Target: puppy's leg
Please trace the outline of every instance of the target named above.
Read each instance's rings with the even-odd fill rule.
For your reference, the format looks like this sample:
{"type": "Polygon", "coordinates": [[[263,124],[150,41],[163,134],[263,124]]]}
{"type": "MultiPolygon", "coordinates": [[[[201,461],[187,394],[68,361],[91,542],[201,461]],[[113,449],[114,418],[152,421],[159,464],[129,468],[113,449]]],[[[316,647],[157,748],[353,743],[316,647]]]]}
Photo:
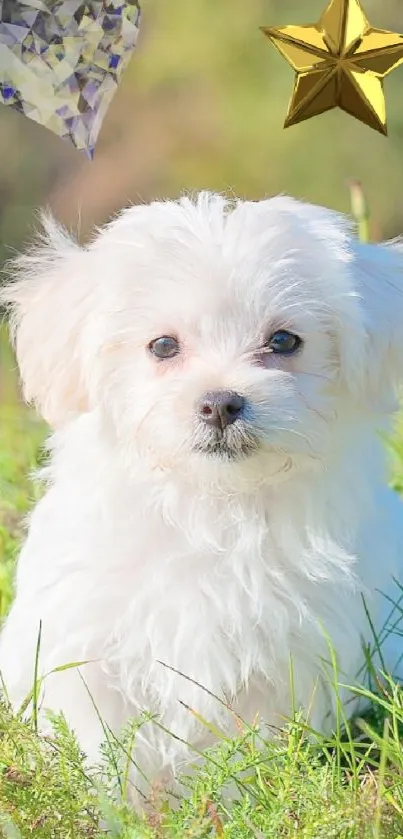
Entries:
{"type": "Polygon", "coordinates": [[[47,709],[64,714],[90,764],[96,764],[99,760],[101,743],[108,739],[114,741],[114,735],[118,736],[122,723],[123,704],[118,694],[111,689],[100,666],[95,663],[50,674],[45,679],[40,704],[40,721],[41,729],[44,733],[49,732],[47,709]]]}
{"type": "MultiPolygon", "coordinates": [[[[124,703],[120,694],[112,688],[96,655],[83,655],[83,645],[78,628],[74,636],[60,626],[60,622],[49,618],[43,625],[43,649],[40,643],[38,675],[39,680],[38,703],[38,719],[41,732],[50,735],[52,728],[47,712],[63,713],[69,725],[75,732],[81,747],[91,764],[98,761],[100,745],[108,731],[118,732],[124,722],[124,703]],[[78,665],[84,661],[89,663],[78,665]]],[[[39,621],[32,618],[33,611],[25,600],[17,596],[0,638],[0,671],[5,693],[16,711],[32,693],[35,675],[35,663],[39,621]]],[[[32,712],[32,701],[28,706],[27,713],[32,712]]]]}

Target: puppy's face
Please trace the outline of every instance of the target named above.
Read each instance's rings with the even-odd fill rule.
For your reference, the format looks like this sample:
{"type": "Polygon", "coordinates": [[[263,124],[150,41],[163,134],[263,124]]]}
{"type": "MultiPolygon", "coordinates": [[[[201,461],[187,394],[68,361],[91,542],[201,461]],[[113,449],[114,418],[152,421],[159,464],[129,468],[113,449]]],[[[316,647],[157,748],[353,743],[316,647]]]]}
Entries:
{"type": "MultiPolygon", "coordinates": [[[[268,455],[274,472],[288,469],[293,461],[317,459],[326,443],[336,408],[336,388],[338,365],[336,322],[326,299],[324,273],[328,265],[324,246],[322,255],[307,234],[287,229],[287,221],[280,218],[265,219],[259,208],[248,205],[208,226],[203,218],[189,219],[189,229],[165,229],[150,231],[145,242],[137,244],[130,232],[130,215],[126,215],[126,231],[116,223],[109,247],[114,249],[113,297],[119,304],[115,315],[111,296],[110,340],[104,345],[101,387],[121,438],[156,466],[201,470],[258,459],[269,472],[268,455]]],[[[98,247],[105,259],[106,238],[98,247]]]]}
{"type": "Polygon", "coordinates": [[[144,458],[152,468],[215,476],[222,472],[253,474],[255,480],[281,480],[295,468],[308,467],[324,460],[337,424],[346,424],[359,403],[380,404],[392,394],[392,376],[385,386],[384,365],[392,367],[391,354],[394,323],[390,307],[381,326],[377,353],[373,346],[374,299],[387,270],[389,286],[401,278],[401,257],[394,251],[381,247],[358,258],[347,225],[331,212],[282,198],[256,203],[239,203],[232,209],[220,197],[202,196],[194,204],[188,200],[130,209],[103,231],[84,252],[71,245],[63,261],[66,278],[59,280],[60,316],[70,322],[63,343],[65,353],[70,341],[70,359],[60,360],[48,387],[50,421],[59,424],[67,418],[69,410],[91,410],[100,406],[112,420],[118,442],[128,459],[144,458]]]}

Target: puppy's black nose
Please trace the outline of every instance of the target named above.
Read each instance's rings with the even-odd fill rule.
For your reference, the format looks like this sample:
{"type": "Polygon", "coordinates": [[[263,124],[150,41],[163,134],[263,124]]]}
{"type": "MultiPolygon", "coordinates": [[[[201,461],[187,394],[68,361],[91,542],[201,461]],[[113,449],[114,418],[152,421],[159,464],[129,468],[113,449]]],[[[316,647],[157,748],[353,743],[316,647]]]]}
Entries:
{"type": "Polygon", "coordinates": [[[245,399],[240,395],[231,391],[210,391],[205,393],[199,403],[198,408],[199,414],[202,420],[207,424],[211,426],[222,430],[229,425],[235,422],[242,414],[245,404],[245,399]]]}

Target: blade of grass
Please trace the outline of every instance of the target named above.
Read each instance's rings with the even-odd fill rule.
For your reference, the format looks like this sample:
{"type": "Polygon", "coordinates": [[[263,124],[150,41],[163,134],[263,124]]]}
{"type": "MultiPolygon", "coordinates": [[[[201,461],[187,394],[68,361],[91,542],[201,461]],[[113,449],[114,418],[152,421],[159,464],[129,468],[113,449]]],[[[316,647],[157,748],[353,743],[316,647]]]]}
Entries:
{"type": "Polygon", "coordinates": [[[355,179],[351,179],[349,182],[351,209],[352,215],[355,221],[357,228],[358,236],[361,242],[368,243],[370,240],[370,223],[368,207],[364,192],[361,183],[355,179]]]}

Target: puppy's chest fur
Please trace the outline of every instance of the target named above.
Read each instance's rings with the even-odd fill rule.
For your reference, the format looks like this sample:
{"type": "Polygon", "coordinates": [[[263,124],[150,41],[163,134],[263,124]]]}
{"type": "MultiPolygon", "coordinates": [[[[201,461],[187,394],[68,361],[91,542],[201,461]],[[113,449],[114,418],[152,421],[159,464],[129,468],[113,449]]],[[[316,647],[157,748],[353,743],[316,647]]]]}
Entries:
{"type": "MultiPolygon", "coordinates": [[[[146,528],[133,518],[125,524],[120,535],[129,551],[125,550],[125,590],[105,644],[105,666],[116,685],[136,711],[151,703],[155,709],[169,716],[179,700],[205,713],[211,713],[214,702],[207,690],[222,698],[248,703],[246,696],[250,691],[265,692],[267,708],[288,690],[290,655],[294,657],[294,667],[301,672],[299,702],[313,687],[319,654],[326,654],[326,641],[318,623],[330,621],[340,636],[347,635],[353,625],[345,618],[345,600],[354,590],[349,564],[351,557],[335,544],[327,543],[325,557],[307,540],[297,510],[294,522],[275,517],[276,527],[272,522],[267,498],[217,500],[176,498],[165,493],[163,506],[157,502],[150,510],[146,528]]],[[[109,593],[118,581],[115,571],[108,583],[109,593]]],[[[341,638],[332,639],[340,647],[341,638]]]]}

